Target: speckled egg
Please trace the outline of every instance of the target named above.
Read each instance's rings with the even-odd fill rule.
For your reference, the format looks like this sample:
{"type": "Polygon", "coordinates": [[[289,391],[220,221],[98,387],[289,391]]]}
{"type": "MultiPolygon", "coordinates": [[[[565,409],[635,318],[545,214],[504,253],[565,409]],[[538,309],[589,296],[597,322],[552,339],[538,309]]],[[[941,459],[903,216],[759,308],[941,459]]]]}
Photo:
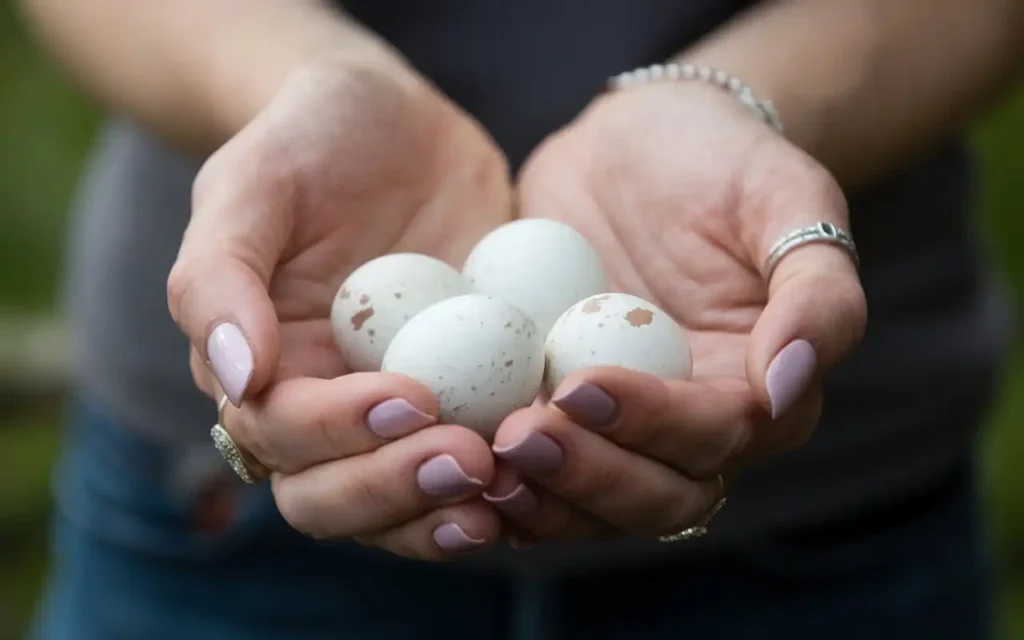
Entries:
{"type": "Polygon", "coordinates": [[[353,371],[377,371],[393,338],[406,323],[420,311],[442,300],[467,293],[472,289],[456,269],[441,260],[425,255],[410,253],[400,253],[381,256],[366,263],[351,273],[340,288],[332,304],[331,321],[334,338],[349,369],[353,371]]]}
{"type": "Polygon", "coordinates": [[[395,336],[383,360],[382,371],[407,375],[430,388],[439,398],[441,422],[465,426],[490,439],[504,418],[514,411],[531,404],[541,389],[544,367],[543,339],[532,320],[521,310],[500,299],[480,294],[469,294],[448,299],[434,304],[413,317],[395,336]]]}
{"type": "Polygon", "coordinates": [[[553,220],[532,218],[519,220],[498,227],[485,236],[475,245],[463,266],[462,273],[477,292],[502,298],[526,312],[533,320],[542,334],[546,334],[559,316],[574,303],[584,298],[607,290],[607,280],[599,255],[584,237],[570,226],[553,220]]]}
{"type": "Polygon", "coordinates": [[[642,298],[622,293],[607,293],[589,297],[575,304],[558,318],[545,340],[546,367],[544,389],[551,395],[566,377],[576,371],[593,366],[616,366],[653,375],[663,379],[688,379],[693,365],[686,333],[667,313],[642,298]]]}

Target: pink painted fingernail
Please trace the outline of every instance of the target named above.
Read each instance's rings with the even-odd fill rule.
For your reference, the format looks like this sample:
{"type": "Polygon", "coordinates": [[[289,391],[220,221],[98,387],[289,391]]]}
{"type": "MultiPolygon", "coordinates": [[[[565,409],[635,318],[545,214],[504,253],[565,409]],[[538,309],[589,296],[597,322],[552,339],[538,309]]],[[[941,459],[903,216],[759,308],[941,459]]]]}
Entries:
{"type": "Polygon", "coordinates": [[[472,493],[484,485],[482,481],[466,474],[453,456],[448,454],[442,454],[431,459],[420,466],[417,472],[417,482],[422,491],[430,496],[444,498],[454,497],[472,493]]]}
{"type": "Polygon", "coordinates": [[[246,389],[254,370],[254,358],[250,345],[239,327],[231,323],[219,324],[211,333],[207,342],[207,358],[212,371],[230,402],[236,406],[240,406],[246,389]]]}
{"type": "Polygon", "coordinates": [[[465,553],[473,551],[483,546],[487,540],[474,538],[470,536],[456,523],[446,523],[435,528],[432,535],[437,545],[446,552],[453,553],[465,553]]]}
{"type": "Polygon", "coordinates": [[[809,341],[799,339],[789,343],[776,355],[767,368],[765,383],[772,407],[772,417],[776,418],[785,413],[805,392],[815,372],[817,365],[817,356],[814,348],[809,341]]]}
{"type": "Polygon", "coordinates": [[[371,408],[367,414],[366,421],[368,428],[378,436],[384,439],[395,439],[436,423],[436,418],[420,411],[402,398],[393,398],[384,401],[371,408]]]}
{"type": "Polygon", "coordinates": [[[612,396],[596,385],[588,382],[582,382],[566,392],[556,394],[551,400],[552,404],[569,416],[573,421],[587,428],[597,430],[609,428],[617,421],[620,414],[620,407],[618,403],[612,396]]]}
{"type": "Polygon", "coordinates": [[[564,452],[560,445],[548,436],[534,431],[518,442],[508,447],[493,446],[494,453],[500,458],[507,461],[519,469],[529,474],[537,476],[549,476],[558,473],[564,465],[564,452]]]}
{"type": "Polygon", "coordinates": [[[537,496],[524,484],[520,484],[509,493],[503,496],[495,496],[488,493],[483,494],[484,499],[486,500],[504,514],[510,517],[518,517],[526,515],[538,508],[539,502],[537,496]]]}

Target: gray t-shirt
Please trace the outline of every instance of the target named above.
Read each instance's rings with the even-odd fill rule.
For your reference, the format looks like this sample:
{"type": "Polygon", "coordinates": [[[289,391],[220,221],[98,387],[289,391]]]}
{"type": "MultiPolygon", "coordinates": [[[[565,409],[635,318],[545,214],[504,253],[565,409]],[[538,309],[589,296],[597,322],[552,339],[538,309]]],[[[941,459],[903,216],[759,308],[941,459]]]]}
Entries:
{"type": "MultiPolygon", "coordinates": [[[[862,276],[869,300],[870,325],[861,349],[828,380],[825,414],[815,438],[802,449],[749,472],[732,488],[730,504],[715,521],[717,539],[726,540],[846,517],[928,486],[965,458],[989,401],[1010,336],[1010,312],[1002,292],[979,254],[972,221],[972,174],[969,155],[961,141],[952,141],[871,189],[851,195],[852,226],[862,253],[862,276]]],[[[190,186],[200,160],[179,155],[127,123],[117,120],[102,133],[77,203],[68,284],[69,304],[82,355],[81,387],[125,423],[148,437],[209,448],[208,429],[216,414],[210,402],[195,389],[188,368],[188,344],[169,319],[165,297],[166,279],[189,215],[190,186]]],[[[516,166],[543,137],[571,120],[614,73],[666,59],[751,4],[734,0],[553,2],[538,0],[504,3],[457,0],[441,3],[362,0],[346,3],[347,10],[396,45],[425,74],[485,125],[516,166]]],[[[693,546],[624,543],[616,546],[552,551],[517,563],[585,562],[682,551],[693,546]]]]}

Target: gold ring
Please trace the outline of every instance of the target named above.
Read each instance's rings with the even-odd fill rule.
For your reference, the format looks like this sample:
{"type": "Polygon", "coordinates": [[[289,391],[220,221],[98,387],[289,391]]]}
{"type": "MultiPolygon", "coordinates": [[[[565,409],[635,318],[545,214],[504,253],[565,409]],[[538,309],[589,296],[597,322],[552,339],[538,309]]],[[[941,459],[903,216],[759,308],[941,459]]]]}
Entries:
{"type": "Polygon", "coordinates": [[[210,434],[215,446],[238,477],[245,483],[254,484],[260,479],[254,469],[254,467],[263,465],[255,465],[250,461],[251,457],[247,455],[234,441],[230,435],[222,425],[223,421],[223,412],[228,400],[226,394],[218,403],[218,422],[212,428],[210,434]]]}
{"type": "Polygon", "coordinates": [[[659,542],[668,543],[699,538],[707,534],[707,528],[711,521],[725,505],[727,501],[725,495],[725,488],[723,476],[720,473],[717,477],[719,488],[719,499],[707,514],[703,517],[699,523],[676,533],[658,537],[659,542]]]}

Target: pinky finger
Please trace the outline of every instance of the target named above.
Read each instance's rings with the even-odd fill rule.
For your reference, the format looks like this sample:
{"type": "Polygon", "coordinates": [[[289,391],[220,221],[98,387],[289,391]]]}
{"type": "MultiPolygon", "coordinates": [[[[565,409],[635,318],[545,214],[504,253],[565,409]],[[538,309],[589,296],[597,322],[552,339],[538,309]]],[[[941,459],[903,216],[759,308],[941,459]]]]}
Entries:
{"type": "Polygon", "coordinates": [[[380,548],[395,554],[412,559],[440,561],[463,555],[485,551],[494,545],[501,533],[501,520],[493,508],[481,500],[475,500],[439,508],[415,520],[379,533],[358,538],[359,542],[380,548]]]}

